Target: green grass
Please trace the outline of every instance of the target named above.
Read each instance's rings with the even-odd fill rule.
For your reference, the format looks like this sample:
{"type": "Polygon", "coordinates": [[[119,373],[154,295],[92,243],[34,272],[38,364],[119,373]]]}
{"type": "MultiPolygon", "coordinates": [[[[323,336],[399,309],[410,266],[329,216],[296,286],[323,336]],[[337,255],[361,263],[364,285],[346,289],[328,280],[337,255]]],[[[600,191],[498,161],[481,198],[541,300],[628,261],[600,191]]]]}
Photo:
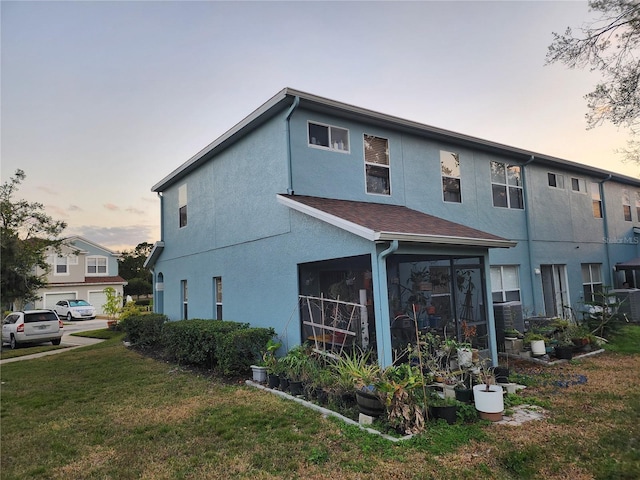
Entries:
{"type": "Polygon", "coordinates": [[[619,334],[608,344],[604,347],[608,351],[624,354],[636,354],[640,353],[640,325],[634,324],[630,324],[624,326],[619,334]]]}
{"type": "Polygon", "coordinates": [[[8,345],[3,345],[0,354],[0,359],[4,360],[5,359],[20,357],[49,351],[63,349],[70,347],[62,345],[55,346],[48,342],[46,344],[42,344],[24,345],[14,350],[11,350],[8,345]]]}
{"type": "Polygon", "coordinates": [[[73,333],[69,335],[73,336],[84,337],[89,338],[102,339],[106,340],[114,338],[122,337],[124,333],[109,329],[99,329],[97,330],[93,330],[81,332],[73,333]]]}
{"type": "Polygon", "coordinates": [[[577,471],[583,478],[610,479],[640,478],[640,356],[612,353],[549,370],[559,374],[587,373],[589,382],[559,391],[548,386],[531,386],[531,394],[550,409],[548,420],[518,427],[490,425],[483,422],[470,425],[431,424],[424,434],[398,444],[311,411],[295,403],[240,384],[226,384],[181,367],[147,358],[121,345],[122,334],[108,333],[113,337],[99,344],[42,358],[3,365],[0,374],[2,385],[0,402],[2,479],[196,479],[225,478],[254,479],[289,478],[376,479],[380,478],[433,479],[459,479],[574,478],[577,471]],[[610,393],[594,383],[599,375],[613,382],[624,379],[628,384],[610,393]]]}

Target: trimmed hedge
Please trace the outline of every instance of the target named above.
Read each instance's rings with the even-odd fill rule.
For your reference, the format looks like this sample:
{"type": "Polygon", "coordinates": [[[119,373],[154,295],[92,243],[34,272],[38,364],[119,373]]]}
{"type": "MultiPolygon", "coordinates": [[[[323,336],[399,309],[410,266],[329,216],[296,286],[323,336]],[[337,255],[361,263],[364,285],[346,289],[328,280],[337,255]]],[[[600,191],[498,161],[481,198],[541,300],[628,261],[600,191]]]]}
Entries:
{"type": "Polygon", "coordinates": [[[192,364],[214,369],[217,363],[216,354],[216,345],[227,335],[235,330],[248,328],[250,324],[218,320],[193,319],[166,323],[163,328],[163,345],[166,353],[180,363],[192,364]]]}
{"type": "Polygon", "coordinates": [[[216,346],[216,355],[219,368],[224,375],[235,375],[247,372],[252,364],[260,363],[268,341],[275,336],[275,332],[273,328],[245,328],[232,331],[221,339],[216,346]]]}
{"type": "Polygon", "coordinates": [[[121,329],[125,331],[127,337],[130,342],[138,346],[151,347],[161,344],[163,336],[163,326],[169,319],[164,315],[155,313],[150,314],[132,315],[119,322],[121,329]]]}

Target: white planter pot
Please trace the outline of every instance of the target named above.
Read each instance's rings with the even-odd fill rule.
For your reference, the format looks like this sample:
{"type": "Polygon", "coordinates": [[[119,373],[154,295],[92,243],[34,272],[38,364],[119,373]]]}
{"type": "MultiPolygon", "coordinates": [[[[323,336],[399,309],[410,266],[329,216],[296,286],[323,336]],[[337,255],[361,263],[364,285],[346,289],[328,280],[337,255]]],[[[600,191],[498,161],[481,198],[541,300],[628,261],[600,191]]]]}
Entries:
{"type": "Polygon", "coordinates": [[[532,341],[531,342],[531,349],[532,355],[537,356],[545,355],[546,353],[546,349],[544,340],[534,340],[532,341]]]}
{"type": "Polygon", "coordinates": [[[502,413],[504,409],[503,390],[500,385],[489,385],[489,391],[486,391],[486,385],[482,384],[473,386],[475,408],[480,412],[493,414],[498,413],[502,413]]]}
{"type": "Polygon", "coordinates": [[[266,367],[253,365],[251,367],[253,375],[253,381],[256,382],[261,383],[265,383],[267,380],[267,371],[266,367]]]}

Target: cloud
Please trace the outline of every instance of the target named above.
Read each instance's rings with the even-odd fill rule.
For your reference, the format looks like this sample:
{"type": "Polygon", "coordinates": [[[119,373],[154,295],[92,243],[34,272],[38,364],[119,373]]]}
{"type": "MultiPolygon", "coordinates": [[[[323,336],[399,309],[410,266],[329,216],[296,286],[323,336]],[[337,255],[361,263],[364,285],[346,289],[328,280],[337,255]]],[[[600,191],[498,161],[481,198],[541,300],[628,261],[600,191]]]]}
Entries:
{"type": "Polygon", "coordinates": [[[67,211],[57,206],[53,205],[47,205],[46,210],[47,214],[50,214],[54,219],[57,217],[69,217],[69,215],[67,211]]]}
{"type": "Polygon", "coordinates": [[[114,251],[132,250],[139,244],[145,242],[153,243],[159,239],[159,226],[155,225],[136,225],[112,227],[104,227],[92,225],[85,225],[65,230],[65,235],[69,236],[78,235],[107,248],[114,251]]]}
{"type": "Polygon", "coordinates": [[[121,210],[119,209],[121,208],[116,205],[109,203],[103,205],[105,209],[112,211],[116,211],[121,210]]]}
{"type": "Polygon", "coordinates": [[[45,186],[41,186],[43,185],[39,186],[38,185],[37,189],[51,195],[58,195],[58,193],[55,189],[45,186]]]}
{"type": "Polygon", "coordinates": [[[77,212],[82,211],[84,210],[80,207],[76,205],[73,204],[69,206],[68,209],[69,212],[77,212]]]}
{"type": "Polygon", "coordinates": [[[142,215],[146,214],[146,212],[142,210],[138,209],[134,207],[127,207],[125,211],[129,213],[137,214],[138,215],[142,215]]]}

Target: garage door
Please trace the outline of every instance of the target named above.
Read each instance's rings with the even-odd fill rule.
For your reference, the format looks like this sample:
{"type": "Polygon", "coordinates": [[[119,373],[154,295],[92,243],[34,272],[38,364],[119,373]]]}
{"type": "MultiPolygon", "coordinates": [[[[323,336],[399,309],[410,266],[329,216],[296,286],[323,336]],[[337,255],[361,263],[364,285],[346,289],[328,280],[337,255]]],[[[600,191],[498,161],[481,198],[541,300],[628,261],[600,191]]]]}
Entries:
{"type": "Polygon", "coordinates": [[[97,292],[89,292],[87,301],[94,306],[98,315],[104,315],[104,311],[103,311],[102,307],[107,301],[106,295],[102,290],[97,292]]]}
{"type": "Polygon", "coordinates": [[[45,293],[43,301],[44,301],[44,308],[53,309],[56,303],[61,300],[72,299],[76,298],[76,293],[45,293]]]}

